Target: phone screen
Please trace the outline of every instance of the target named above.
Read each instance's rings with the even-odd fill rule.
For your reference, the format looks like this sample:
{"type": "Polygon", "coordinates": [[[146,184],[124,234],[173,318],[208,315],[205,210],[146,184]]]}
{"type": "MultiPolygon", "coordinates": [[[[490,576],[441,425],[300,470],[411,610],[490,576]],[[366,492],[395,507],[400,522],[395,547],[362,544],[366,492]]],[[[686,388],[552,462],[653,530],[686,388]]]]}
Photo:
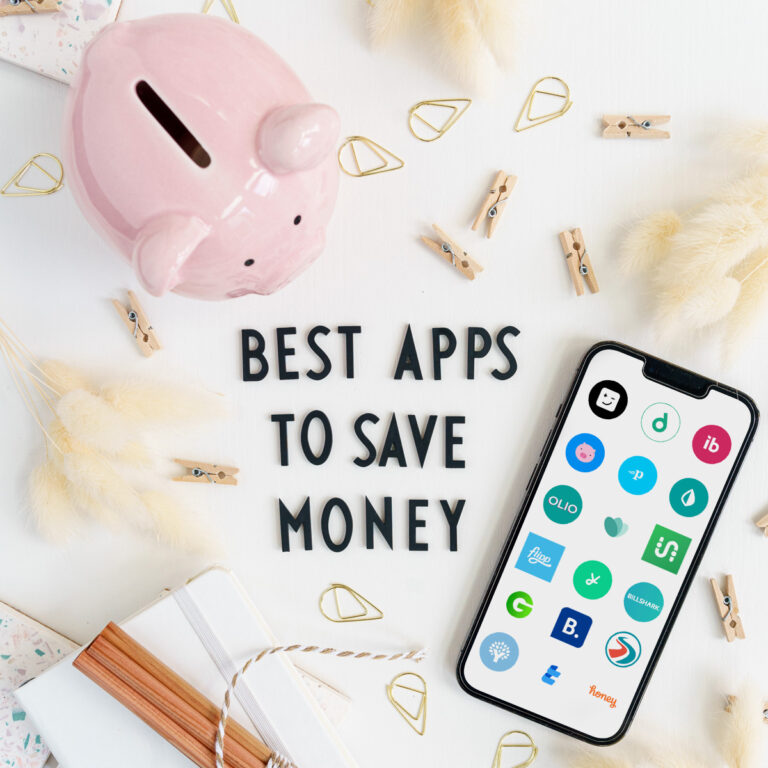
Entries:
{"type": "Polygon", "coordinates": [[[548,456],[531,491],[462,655],[459,678],[468,691],[596,744],[614,741],[623,735],[693,573],[755,426],[757,415],[751,402],[730,390],[711,388],[704,397],[697,397],[646,377],[642,355],[609,345],[592,353],[552,438],[548,456]]]}

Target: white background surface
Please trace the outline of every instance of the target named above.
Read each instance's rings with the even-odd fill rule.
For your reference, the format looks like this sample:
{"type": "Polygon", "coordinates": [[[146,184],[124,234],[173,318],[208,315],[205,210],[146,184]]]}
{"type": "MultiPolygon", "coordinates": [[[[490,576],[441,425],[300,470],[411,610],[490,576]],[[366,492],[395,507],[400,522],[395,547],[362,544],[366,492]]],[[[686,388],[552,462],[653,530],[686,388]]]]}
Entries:
{"type": "MultiPolygon", "coordinates": [[[[617,252],[624,229],[635,217],[670,205],[684,210],[743,170],[715,142],[718,132],[747,119],[763,117],[768,93],[764,44],[768,8],[762,2],[593,2],[586,6],[555,0],[523,6],[515,69],[438,143],[421,145],[406,130],[407,109],[418,100],[468,95],[437,71],[428,45],[411,44],[372,54],[365,43],[365,0],[266,3],[239,0],[241,18],[292,64],[316,98],[339,109],[345,134],[366,134],[406,158],[404,171],[362,180],[343,178],[324,257],[279,294],[211,305],[173,297],[143,302],[166,348],[149,361],[140,357],[108,301],[136,284],[132,273],[86,225],[67,190],[45,199],[0,200],[2,247],[1,315],[41,357],[56,357],[118,377],[141,373],[187,377],[232,397],[235,419],[194,434],[175,433],[165,455],[181,454],[235,464],[242,468],[239,488],[183,488],[220,531],[226,553],[218,560],[236,570],[279,637],[357,647],[431,646],[433,654],[422,671],[430,686],[428,731],[424,739],[413,734],[385,700],[384,684],[401,670],[324,660],[311,667],[355,699],[342,735],[362,766],[489,764],[499,735],[518,726],[534,733],[544,765],[565,765],[576,743],[463,695],[454,679],[455,659],[560,398],[581,355],[594,340],[612,337],[658,353],[642,288],[621,276],[617,252]],[[293,325],[303,331],[320,324],[361,323],[354,382],[336,372],[326,381],[241,383],[238,330],[293,325]],[[442,470],[440,445],[434,445],[424,468],[356,468],[352,421],[366,409],[376,413],[465,414],[465,470],[442,470]],[[498,383],[481,364],[477,381],[465,381],[458,356],[442,382],[393,382],[391,378],[404,326],[412,323],[429,372],[429,327],[517,326],[518,375],[498,383]],[[347,552],[331,554],[318,538],[314,552],[280,552],[276,498],[296,504],[310,494],[316,524],[323,500],[335,494],[348,500],[358,525],[347,552]],[[294,453],[291,469],[280,468],[272,412],[326,409],[336,429],[334,454],[324,468],[313,468],[294,453]],[[568,81],[575,105],[562,120],[516,135],[511,127],[533,81],[551,73],[568,81]],[[333,580],[349,583],[384,609],[385,621],[344,627],[326,623],[315,608],[319,592],[333,580]],[[668,142],[603,141],[599,135],[601,114],[623,110],[673,115],[668,142]],[[559,230],[581,226],[602,288],[596,296],[574,297],[557,238],[559,230]],[[471,285],[434,258],[416,239],[438,221],[487,268],[471,285]],[[467,229],[497,168],[520,176],[494,240],[487,242],[467,229]],[[364,550],[363,497],[394,496],[395,550],[364,550]],[[407,498],[428,498],[427,553],[407,552],[407,498]],[[467,498],[457,553],[450,553],[438,498],[467,498]]],[[[630,734],[643,739],[687,735],[712,756],[711,725],[725,695],[749,675],[768,693],[763,661],[768,622],[764,607],[767,544],[752,523],[766,505],[766,436],[760,431],[630,734]],[[726,572],[734,572],[748,639],[728,646],[723,638],[706,578],[726,572]]],[[[41,440],[7,376],[1,376],[0,464],[3,468],[0,598],[82,642],[112,619],[121,619],[210,562],[174,553],[133,535],[88,529],[66,548],[41,542],[27,523],[24,496],[28,472],[41,455],[41,440]]],[[[0,67],[1,175],[8,176],[33,152],[59,152],[66,87],[4,64],[0,67]]],[[[709,337],[676,352],[674,359],[743,389],[763,403],[766,375],[764,322],[737,366],[725,371],[709,337]]],[[[123,19],[161,10],[198,10],[198,0],[125,0],[123,19]]]]}

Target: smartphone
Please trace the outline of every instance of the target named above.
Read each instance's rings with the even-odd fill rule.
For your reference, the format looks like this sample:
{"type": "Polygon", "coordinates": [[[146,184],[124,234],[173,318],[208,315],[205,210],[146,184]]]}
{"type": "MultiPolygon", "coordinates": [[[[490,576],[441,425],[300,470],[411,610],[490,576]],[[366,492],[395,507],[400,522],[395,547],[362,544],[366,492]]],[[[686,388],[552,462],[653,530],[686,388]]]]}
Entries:
{"type": "Polygon", "coordinates": [[[472,695],[597,746],[615,743],[626,733],[674,623],[756,429],[759,414],[753,400],[739,391],[618,343],[606,342],[591,347],[578,369],[571,390],[561,405],[527,488],[524,501],[462,650],[457,672],[460,685],[472,695]]]}

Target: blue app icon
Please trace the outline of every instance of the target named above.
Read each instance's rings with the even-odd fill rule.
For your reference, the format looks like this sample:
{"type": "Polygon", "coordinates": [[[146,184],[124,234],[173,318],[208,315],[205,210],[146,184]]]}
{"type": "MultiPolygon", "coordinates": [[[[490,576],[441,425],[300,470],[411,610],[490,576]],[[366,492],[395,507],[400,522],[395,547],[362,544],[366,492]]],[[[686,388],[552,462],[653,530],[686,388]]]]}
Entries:
{"type": "Polygon", "coordinates": [[[587,473],[595,470],[602,464],[605,457],[605,449],[600,439],[589,433],[580,433],[571,438],[567,444],[565,452],[567,461],[572,468],[580,472],[587,473]]]}
{"type": "Polygon", "coordinates": [[[541,679],[545,684],[552,686],[561,675],[557,665],[550,665],[547,670],[544,674],[541,679]]]}
{"type": "Polygon", "coordinates": [[[652,461],[642,456],[634,456],[625,460],[620,466],[618,476],[621,487],[627,492],[633,495],[642,495],[651,491],[655,485],[658,477],[656,468],[652,461]]]}
{"type": "Polygon", "coordinates": [[[576,648],[582,648],[592,625],[592,618],[571,608],[562,608],[551,634],[551,637],[561,641],[576,648]]]}
{"type": "Polygon", "coordinates": [[[551,582],[566,547],[533,533],[529,533],[516,563],[516,568],[547,582],[551,582]]]}
{"type": "Polygon", "coordinates": [[[479,650],[480,659],[487,668],[494,671],[505,671],[511,668],[517,662],[519,654],[518,645],[514,638],[504,632],[497,632],[489,635],[482,641],[479,650]]]}

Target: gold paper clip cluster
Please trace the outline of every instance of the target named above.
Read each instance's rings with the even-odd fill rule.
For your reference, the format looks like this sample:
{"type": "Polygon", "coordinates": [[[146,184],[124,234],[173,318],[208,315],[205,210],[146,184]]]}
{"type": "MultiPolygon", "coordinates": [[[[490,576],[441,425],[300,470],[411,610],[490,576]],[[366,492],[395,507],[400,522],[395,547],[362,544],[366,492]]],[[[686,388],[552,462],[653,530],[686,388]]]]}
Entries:
{"type": "MultiPolygon", "coordinates": [[[[348,175],[359,178],[402,169],[405,164],[404,160],[386,148],[366,136],[347,136],[338,151],[338,160],[341,170],[348,175]],[[366,150],[371,162],[363,163],[360,157],[359,149],[366,150]]],[[[408,125],[412,136],[423,142],[433,142],[445,135],[468,109],[472,102],[469,98],[423,100],[412,106],[409,111],[408,125]],[[442,120],[436,120],[433,115],[442,115],[442,120]]]]}

